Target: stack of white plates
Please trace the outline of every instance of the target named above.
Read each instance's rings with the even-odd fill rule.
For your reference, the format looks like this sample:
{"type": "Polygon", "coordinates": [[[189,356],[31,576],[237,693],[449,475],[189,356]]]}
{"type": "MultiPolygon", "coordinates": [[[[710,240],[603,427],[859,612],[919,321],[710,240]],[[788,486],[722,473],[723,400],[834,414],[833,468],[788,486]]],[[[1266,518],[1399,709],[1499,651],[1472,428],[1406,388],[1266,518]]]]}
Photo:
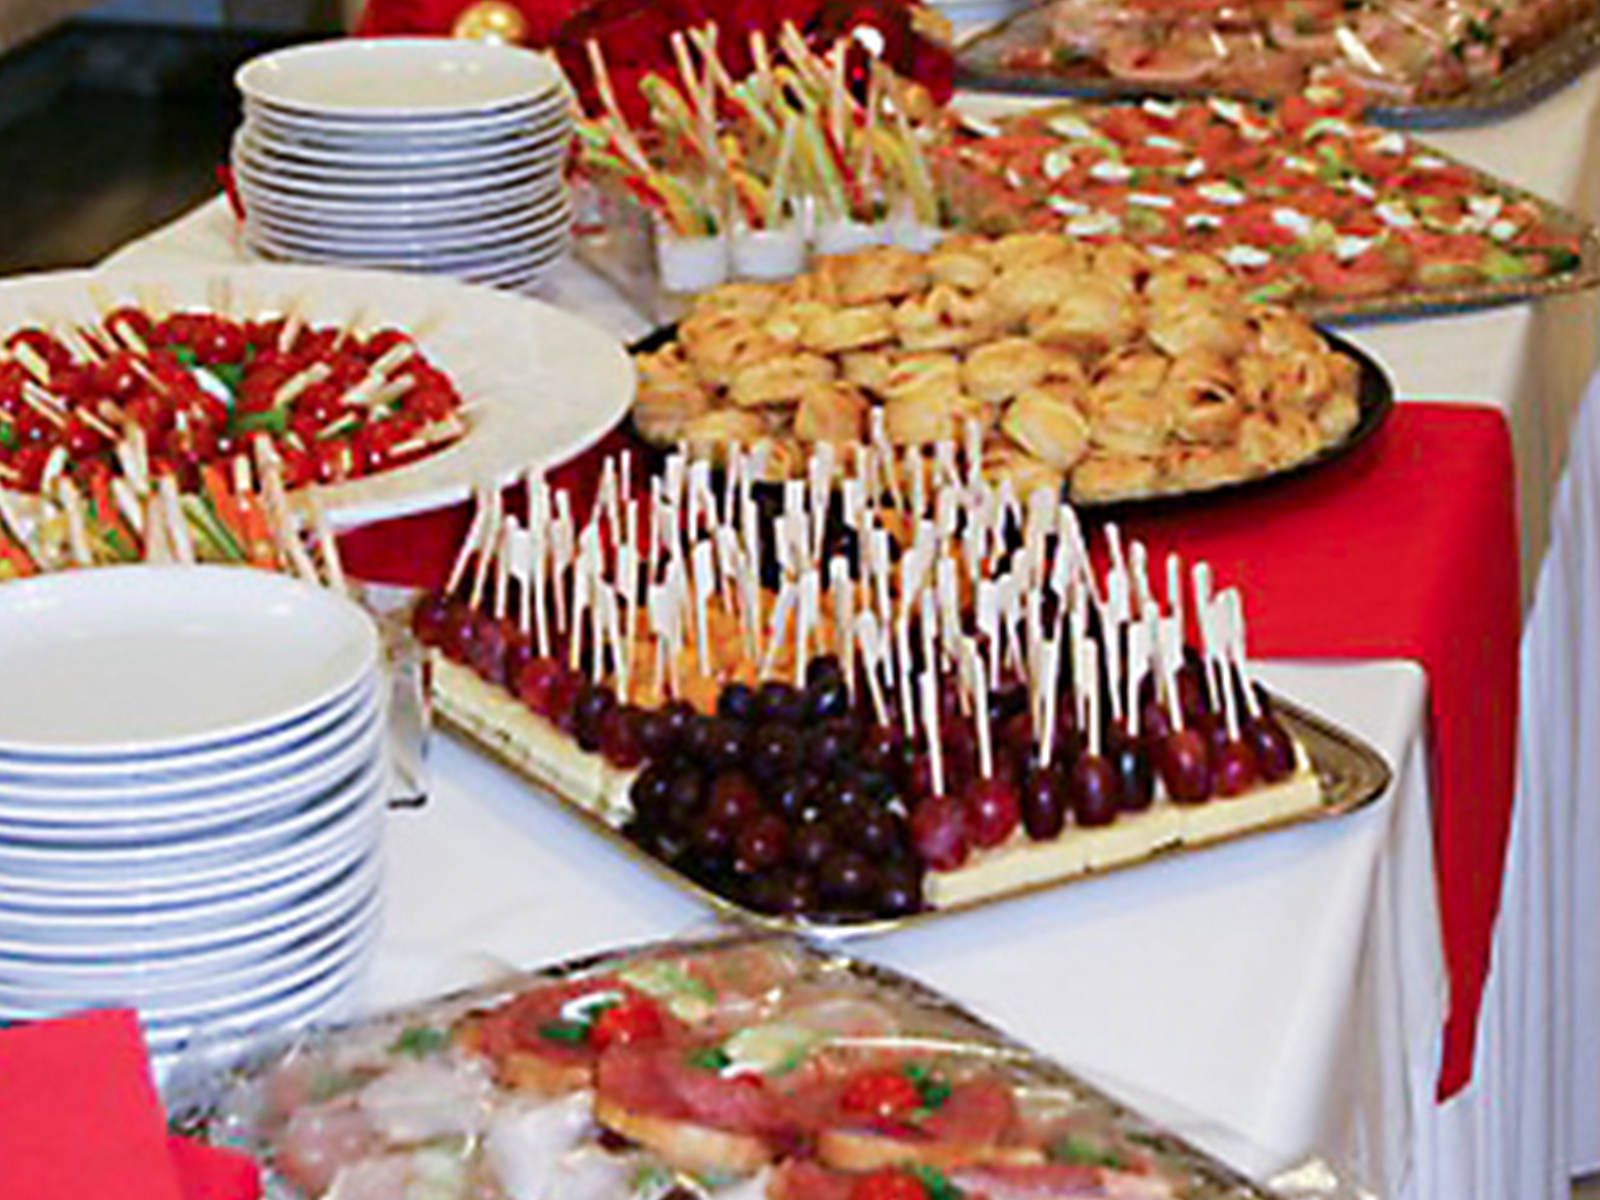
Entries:
{"type": "Polygon", "coordinates": [[[503,45],[439,38],[431,39],[349,39],[297,47],[256,58],[241,69],[236,80],[244,99],[245,119],[233,142],[232,165],[245,216],[244,238],[252,251],[269,260],[418,270],[511,288],[531,287],[561,258],[569,244],[572,213],[562,173],[573,126],[569,94],[559,68],[548,57],[503,45]]]}
{"type": "Polygon", "coordinates": [[[385,708],[377,633],[361,609],[334,594],[274,574],[241,568],[126,567],[65,573],[0,588],[0,902],[0,1018],[27,1019],[112,1003],[139,1009],[154,1053],[169,1056],[199,1033],[292,1026],[339,1013],[351,1001],[381,922],[381,820],[386,803],[385,708]]]}

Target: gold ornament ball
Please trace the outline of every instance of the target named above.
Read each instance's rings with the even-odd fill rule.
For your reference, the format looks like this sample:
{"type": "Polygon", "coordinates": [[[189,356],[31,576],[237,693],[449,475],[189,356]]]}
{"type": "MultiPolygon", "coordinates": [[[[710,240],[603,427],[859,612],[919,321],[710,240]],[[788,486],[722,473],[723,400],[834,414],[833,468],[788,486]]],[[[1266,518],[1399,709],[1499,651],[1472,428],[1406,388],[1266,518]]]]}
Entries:
{"type": "Polygon", "coordinates": [[[528,33],[527,22],[519,9],[503,0],[482,0],[467,7],[452,26],[452,37],[507,44],[519,44],[528,33]]]}

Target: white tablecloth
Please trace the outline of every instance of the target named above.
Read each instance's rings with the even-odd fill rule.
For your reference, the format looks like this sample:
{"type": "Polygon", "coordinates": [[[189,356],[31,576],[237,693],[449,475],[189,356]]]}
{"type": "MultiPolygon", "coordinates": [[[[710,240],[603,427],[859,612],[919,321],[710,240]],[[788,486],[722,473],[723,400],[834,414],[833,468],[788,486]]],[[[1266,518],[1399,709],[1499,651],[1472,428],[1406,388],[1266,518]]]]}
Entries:
{"type": "MultiPolygon", "coordinates": [[[[1600,765],[1578,754],[1580,701],[1600,716],[1577,646],[1600,656],[1600,629],[1581,603],[1600,526],[1600,478],[1581,462],[1600,457],[1600,432],[1587,414],[1561,504],[1554,503],[1577,408],[1600,342],[1600,301],[1580,299],[1359,330],[1355,339],[1387,363],[1402,396],[1491,404],[1506,412],[1517,446],[1526,582],[1539,581],[1525,637],[1523,763],[1507,888],[1473,1086],[1443,1109],[1430,1101],[1443,996],[1423,764],[1423,685],[1417,670],[1399,664],[1275,671],[1289,692],[1369,737],[1397,767],[1397,788],[1383,804],[1348,820],[1264,839],[866,944],[862,951],[925,978],[1158,1114],[1246,1169],[1265,1174],[1320,1153],[1386,1198],[1564,1198],[1569,1165],[1600,1163],[1600,1006],[1576,1003],[1600,987],[1600,940],[1586,961],[1576,958],[1573,897],[1600,902],[1600,885],[1576,869],[1589,845],[1600,862],[1600,823],[1578,803],[1600,765]]],[[[448,743],[439,753],[433,806],[393,818],[393,906],[372,996],[376,1004],[411,998],[497,968],[696,927],[704,915],[663,885],[643,876],[494,767],[448,743]]],[[[1600,104],[1600,75],[1506,124],[1432,139],[1450,152],[1583,211],[1600,216],[1593,132],[1600,104]]],[[[195,263],[238,261],[229,221],[219,202],[134,246],[116,261],[195,263]]],[[[544,298],[588,314],[626,339],[647,327],[607,286],[573,266],[551,281],[544,298]]]]}

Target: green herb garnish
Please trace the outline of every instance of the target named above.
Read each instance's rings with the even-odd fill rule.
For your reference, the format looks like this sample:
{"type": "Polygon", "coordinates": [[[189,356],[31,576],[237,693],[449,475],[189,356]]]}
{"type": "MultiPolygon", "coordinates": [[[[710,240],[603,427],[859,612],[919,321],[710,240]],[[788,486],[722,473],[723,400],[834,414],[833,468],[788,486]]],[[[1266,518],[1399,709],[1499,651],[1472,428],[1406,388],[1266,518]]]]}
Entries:
{"type": "Polygon", "coordinates": [[[539,1026],[538,1035],[548,1041],[571,1044],[580,1044],[587,1040],[590,1027],[588,1023],[559,1020],[539,1026]]]}
{"type": "Polygon", "coordinates": [[[707,1071],[720,1072],[732,1064],[731,1056],[720,1046],[712,1046],[698,1051],[691,1056],[689,1060],[690,1065],[707,1071]]]}
{"type": "Polygon", "coordinates": [[[449,1035],[445,1030],[429,1027],[409,1027],[402,1032],[391,1047],[393,1053],[419,1059],[433,1055],[444,1048],[449,1043],[449,1035]]]}
{"type": "Polygon", "coordinates": [[[1074,1165],[1106,1167],[1117,1171],[1126,1166],[1123,1157],[1114,1150],[1076,1136],[1068,1135],[1051,1144],[1048,1151],[1051,1161],[1074,1165]]]}
{"type": "Polygon", "coordinates": [[[925,1189],[930,1200],[962,1200],[964,1193],[943,1172],[931,1167],[913,1167],[908,1169],[908,1173],[918,1179],[925,1189]]]}

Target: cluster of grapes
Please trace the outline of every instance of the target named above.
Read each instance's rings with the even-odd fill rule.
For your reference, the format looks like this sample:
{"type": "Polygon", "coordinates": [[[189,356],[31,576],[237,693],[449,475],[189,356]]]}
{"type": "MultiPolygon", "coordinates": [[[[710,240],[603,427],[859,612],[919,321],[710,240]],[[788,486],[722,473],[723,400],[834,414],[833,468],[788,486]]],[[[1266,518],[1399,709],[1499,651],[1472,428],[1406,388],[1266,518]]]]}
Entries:
{"type": "Polygon", "coordinates": [[[953,676],[941,677],[939,771],[924,737],[907,738],[902,724],[880,723],[834,657],[811,662],[803,689],[773,679],[754,688],[735,682],[722,687],[714,713],[701,713],[681,701],[648,710],[619,702],[615,692],[554,657],[539,657],[517,625],[458,599],[433,597],[418,608],[417,636],[493,684],[510,689],[531,709],[618,768],[643,767],[629,789],[634,814],[624,830],[642,848],[714,891],[757,911],[839,922],[894,917],[920,909],[924,872],[958,870],[974,852],[999,847],[1021,831],[1032,842],[1052,841],[1071,825],[1095,828],[1150,808],[1159,787],[1175,803],[1195,804],[1287,778],[1296,768],[1294,744],[1261,695],[1250,707],[1236,694],[1237,708],[1255,711],[1231,734],[1205,683],[1205,665],[1192,651],[1176,674],[1176,707],[1146,678],[1139,694],[1137,734],[1126,720],[1109,719],[1091,740],[1068,704],[1058,708],[1052,761],[1045,765],[1025,686],[1011,681],[993,690],[986,719],[992,742],[989,771],[983,772],[977,720],[953,676]]]}

